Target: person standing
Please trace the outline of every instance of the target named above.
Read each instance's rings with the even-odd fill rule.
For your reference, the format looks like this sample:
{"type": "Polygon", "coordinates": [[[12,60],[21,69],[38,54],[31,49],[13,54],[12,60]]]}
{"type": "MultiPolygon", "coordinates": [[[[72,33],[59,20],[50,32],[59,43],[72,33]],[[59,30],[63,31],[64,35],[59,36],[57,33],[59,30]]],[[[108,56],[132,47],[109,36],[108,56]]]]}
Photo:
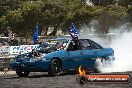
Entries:
{"type": "Polygon", "coordinates": [[[12,39],[12,33],[13,35],[12,31],[9,31],[9,38],[12,39]]]}
{"type": "Polygon", "coordinates": [[[9,37],[9,33],[6,29],[6,31],[4,31],[4,37],[9,37]]]}
{"type": "Polygon", "coordinates": [[[5,37],[9,37],[10,27],[7,27],[6,32],[5,30],[3,34],[4,36],[5,37]]]}
{"type": "Polygon", "coordinates": [[[43,30],[42,29],[41,36],[44,36],[45,31],[43,30]]]}

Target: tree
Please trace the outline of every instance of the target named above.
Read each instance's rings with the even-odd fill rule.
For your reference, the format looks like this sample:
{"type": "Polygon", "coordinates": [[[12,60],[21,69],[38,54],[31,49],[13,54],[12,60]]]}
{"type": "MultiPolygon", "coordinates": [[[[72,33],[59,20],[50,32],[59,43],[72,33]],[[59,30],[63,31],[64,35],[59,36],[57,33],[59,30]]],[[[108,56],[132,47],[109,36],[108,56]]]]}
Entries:
{"type": "Polygon", "coordinates": [[[100,31],[105,32],[103,33],[107,33],[109,28],[112,27],[113,27],[119,24],[121,20],[126,18],[127,16],[127,9],[123,7],[114,5],[109,5],[111,6],[107,6],[99,17],[98,19],[100,26],[100,31]]]}
{"type": "Polygon", "coordinates": [[[21,23],[23,19],[22,18],[21,11],[20,10],[17,10],[13,11],[8,12],[7,16],[6,14],[6,19],[8,22],[8,24],[7,25],[11,27],[16,33],[20,25],[18,24],[22,24],[21,23]]]}
{"type": "Polygon", "coordinates": [[[21,34],[21,36],[31,36],[35,30],[35,26],[38,20],[39,24],[39,33],[44,27],[45,29],[45,34],[47,35],[48,28],[53,27],[53,31],[48,35],[55,36],[57,32],[57,31],[61,29],[64,32],[68,32],[72,22],[73,23],[77,26],[78,30],[81,26],[88,25],[93,19],[98,20],[99,24],[99,26],[98,30],[102,32],[108,32],[109,27],[113,27],[122,22],[122,20],[123,20],[129,16],[130,20],[132,16],[131,15],[131,8],[130,3],[131,5],[131,0],[118,0],[118,3],[117,0],[89,0],[95,5],[91,6],[88,6],[86,3],[87,0],[0,0],[0,31],[3,31],[6,27],[10,26],[14,32],[18,33],[16,34],[21,34]]]}
{"type": "Polygon", "coordinates": [[[86,0],[75,0],[73,1],[69,0],[65,0],[64,4],[66,8],[66,13],[67,11],[66,16],[66,18],[63,24],[63,29],[62,27],[63,32],[68,32],[72,22],[73,23],[77,26],[78,30],[80,26],[88,24],[93,17],[91,13],[93,11],[90,9],[93,9],[93,7],[90,7],[83,3],[86,3],[86,0]]]}
{"type": "MultiPolygon", "coordinates": [[[[0,0],[0,27],[1,31],[0,29],[1,32],[6,29],[6,27],[10,26],[11,24],[12,26],[12,22],[15,23],[15,21],[14,20],[10,23],[11,22],[7,22],[10,20],[6,18],[12,18],[8,16],[10,15],[11,17],[11,13],[13,17],[13,14],[17,15],[19,15],[14,13],[16,13],[18,8],[20,8],[21,4],[21,1],[17,0],[0,0]]],[[[18,19],[19,18],[15,18],[15,16],[11,19],[18,19]]]]}
{"type": "Polygon", "coordinates": [[[5,29],[8,27],[7,23],[8,25],[8,21],[7,21],[5,16],[2,16],[0,19],[0,32],[2,33],[4,30],[5,29]]]}
{"type": "Polygon", "coordinates": [[[23,32],[26,36],[27,32],[29,36],[30,34],[30,36],[34,34],[33,33],[35,30],[35,26],[37,22],[38,21],[40,21],[36,19],[38,19],[41,12],[41,10],[40,10],[43,5],[43,2],[41,1],[35,1],[29,2],[31,1],[26,1],[22,3],[22,7],[20,9],[22,17],[22,21],[19,27],[20,27],[21,31],[22,34],[23,32]]]}
{"type": "Polygon", "coordinates": [[[64,22],[65,18],[66,11],[64,7],[62,2],[64,1],[62,0],[53,0],[55,1],[50,0],[52,1],[48,0],[47,1],[42,8],[41,11],[42,15],[41,13],[41,24],[46,27],[46,31],[48,31],[48,27],[53,27],[54,28],[53,31],[48,35],[53,36],[55,36],[57,32],[57,31],[60,27],[63,22],[64,22]]]}
{"type": "Polygon", "coordinates": [[[128,12],[128,16],[129,14],[128,19],[128,20],[131,24],[132,22],[132,6],[130,8],[129,6],[128,12]]]}
{"type": "Polygon", "coordinates": [[[0,16],[6,15],[8,11],[13,10],[15,10],[21,7],[21,1],[19,0],[0,0],[0,8],[1,6],[0,11],[0,16]]]}
{"type": "Polygon", "coordinates": [[[90,0],[94,5],[101,6],[106,6],[111,5],[116,3],[116,0],[90,0]]]}
{"type": "Polygon", "coordinates": [[[118,0],[118,5],[121,6],[128,8],[128,6],[132,4],[132,0],[118,0]]]}

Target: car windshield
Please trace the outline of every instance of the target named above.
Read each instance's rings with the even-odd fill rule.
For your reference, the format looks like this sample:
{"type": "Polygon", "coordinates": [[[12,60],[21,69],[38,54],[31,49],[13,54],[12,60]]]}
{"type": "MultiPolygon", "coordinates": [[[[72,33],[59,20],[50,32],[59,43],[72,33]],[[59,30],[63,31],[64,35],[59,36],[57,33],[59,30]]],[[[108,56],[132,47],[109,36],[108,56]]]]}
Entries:
{"type": "Polygon", "coordinates": [[[46,41],[42,43],[41,48],[41,49],[45,49],[44,48],[53,50],[60,49],[64,49],[66,46],[68,42],[68,40],[66,39],[49,39],[51,40],[46,40],[46,41]]]}

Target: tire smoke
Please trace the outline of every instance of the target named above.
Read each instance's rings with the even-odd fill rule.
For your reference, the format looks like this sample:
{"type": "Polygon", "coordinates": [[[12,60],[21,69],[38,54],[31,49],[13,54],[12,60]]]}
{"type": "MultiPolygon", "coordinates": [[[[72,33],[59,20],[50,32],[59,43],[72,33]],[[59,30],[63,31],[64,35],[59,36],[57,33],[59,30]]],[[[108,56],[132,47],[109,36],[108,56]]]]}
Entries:
{"type": "MultiPolygon", "coordinates": [[[[102,34],[89,34],[91,35],[87,34],[90,32],[84,32],[81,34],[79,35],[83,35],[79,37],[83,38],[87,38],[91,39],[95,41],[101,45],[113,48],[115,57],[115,60],[113,64],[112,65],[104,66],[106,67],[101,67],[98,69],[102,70],[100,71],[104,73],[109,72],[121,72],[132,71],[132,31],[128,31],[132,29],[132,28],[129,27],[128,29],[128,26],[125,24],[120,27],[115,29],[110,29],[108,34],[100,35],[102,34]]],[[[83,30],[83,29],[84,28],[80,29],[83,30]]],[[[85,29],[86,31],[86,28],[85,29]]]]}
{"type": "Polygon", "coordinates": [[[104,72],[119,72],[132,71],[132,39],[131,41],[132,37],[132,31],[128,32],[125,32],[120,35],[121,36],[114,39],[113,38],[109,46],[113,48],[114,49],[115,61],[112,66],[108,67],[101,68],[101,71],[104,72]]]}

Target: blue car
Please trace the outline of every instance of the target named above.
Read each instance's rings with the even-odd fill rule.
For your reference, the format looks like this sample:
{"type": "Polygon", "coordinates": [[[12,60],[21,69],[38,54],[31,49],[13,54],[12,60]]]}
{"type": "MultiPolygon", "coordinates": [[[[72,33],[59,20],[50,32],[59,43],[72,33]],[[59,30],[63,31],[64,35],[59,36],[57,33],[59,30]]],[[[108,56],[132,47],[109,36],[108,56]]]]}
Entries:
{"type": "Polygon", "coordinates": [[[93,41],[89,39],[80,39],[78,40],[64,39],[63,42],[56,44],[56,50],[52,52],[48,53],[44,53],[42,54],[38,57],[33,57],[35,56],[29,57],[31,55],[23,55],[26,57],[19,58],[18,60],[18,58],[13,62],[10,64],[10,68],[14,69],[19,77],[24,77],[28,76],[30,72],[48,72],[49,75],[52,76],[58,75],[61,71],[75,71],[77,70],[79,66],[81,66],[86,69],[91,69],[95,72],[98,72],[96,60],[97,62],[97,59],[100,59],[102,63],[105,61],[109,62],[113,62],[115,60],[114,56],[114,52],[112,48],[105,48],[93,41]]]}

